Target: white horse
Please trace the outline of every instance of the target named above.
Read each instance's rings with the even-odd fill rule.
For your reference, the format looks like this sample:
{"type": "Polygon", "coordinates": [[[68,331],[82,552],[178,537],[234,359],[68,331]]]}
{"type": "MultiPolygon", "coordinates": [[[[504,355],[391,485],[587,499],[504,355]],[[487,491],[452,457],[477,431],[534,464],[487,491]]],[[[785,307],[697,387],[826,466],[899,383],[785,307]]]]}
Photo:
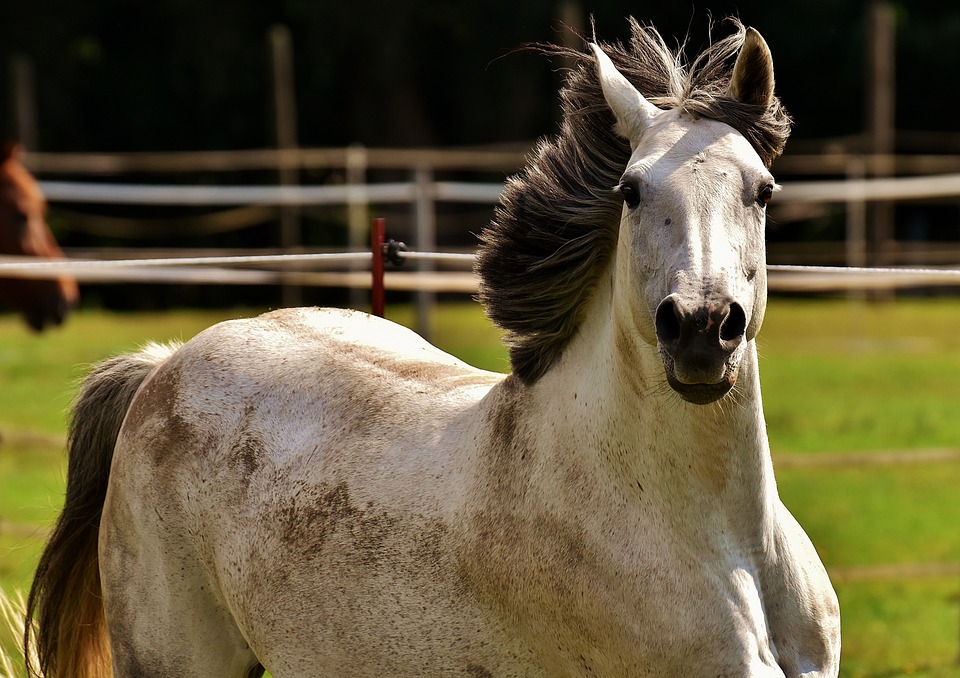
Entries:
{"type": "Polygon", "coordinates": [[[770,51],[756,30],[742,28],[682,68],[655,30],[635,24],[630,46],[593,46],[564,89],[565,118],[559,137],[541,144],[526,170],[511,181],[481,248],[482,301],[511,342],[513,373],[508,376],[475,370],[394,324],[352,311],[296,309],[215,325],[181,347],[154,347],[98,365],[85,382],[72,419],[66,506],[38,570],[28,605],[39,626],[40,671],[53,676],[258,676],[266,669],[275,677],[463,676],[467,678],[544,677],[837,676],[839,657],[839,604],[811,542],[778,499],[762,413],[755,341],[765,309],[764,208],[776,186],[767,168],[786,140],[790,122],[776,98],[770,51]]]}

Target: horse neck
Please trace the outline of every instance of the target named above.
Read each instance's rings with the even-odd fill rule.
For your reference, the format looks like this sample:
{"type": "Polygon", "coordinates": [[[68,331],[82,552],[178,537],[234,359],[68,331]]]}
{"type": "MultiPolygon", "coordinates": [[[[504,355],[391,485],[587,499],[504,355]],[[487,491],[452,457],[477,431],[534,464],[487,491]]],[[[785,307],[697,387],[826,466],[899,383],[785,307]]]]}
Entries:
{"type": "Polygon", "coordinates": [[[686,403],[667,385],[657,348],[643,341],[634,320],[644,311],[630,305],[635,296],[616,294],[613,281],[599,288],[579,332],[558,363],[534,388],[541,402],[540,412],[551,413],[548,427],[568,442],[564,447],[587,457],[581,462],[619,480],[625,488],[641,486],[645,495],[658,494],[666,508],[677,516],[719,512],[755,518],[758,512],[770,512],[776,494],[762,409],[756,351],[752,341],[741,364],[736,390],[717,403],[702,406],[686,403]]]}

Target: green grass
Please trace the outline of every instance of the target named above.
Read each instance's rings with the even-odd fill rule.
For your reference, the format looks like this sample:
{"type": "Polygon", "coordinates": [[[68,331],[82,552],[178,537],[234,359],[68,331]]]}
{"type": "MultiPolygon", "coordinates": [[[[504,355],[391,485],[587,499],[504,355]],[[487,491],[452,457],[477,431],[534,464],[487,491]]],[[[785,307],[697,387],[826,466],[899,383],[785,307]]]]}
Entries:
{"type": "Polygon", "coordinates": [[[832,451],[960,447],[960,424],[956,412],[960,394],[960,301],[949,299],[864,305],[844,301],[826,302],[772,300],[758,341],[765,410],[773,452],[828,452],[832,451]]]}
{"type": "MultiPolygon", "coordinates": [[[[807,531],[826,565],[839,573],[850,567],[893,564],[909,565],[960,561],[960,500],[960,464],[937,463],[912,466],[853,468],[784,469],[777,473],[781,497],[807,531]]],[[[957,577],[938,577],[884,581],[847,581],[835,575],[834,581],[841,604],[843,632],[843,676],[873,677],[911,675],[960,677],[960,667],[954,663],[960,652],[960,582],[957,577]]]]}
{"type": "Polygon", "coordinates": [[[843,567],[886,564],[960,562],[960,462],[898,466],[846,468],[793,468],[780,470],[777,474],[781,498],[809,534],[825,562],[832,567],[843,567]]]}
{"type": "Polygon", "coordinates": [[[0,431],[23,430],[61,434],[65,429],[65,414],[74,393],[75,383],[84,373],[89,364],[114,354],[131,350],[149,340],[161,341],[189,338],[214,322],[239,315],[250,315],[256,312],[242,310],[234,312],[180,311],[156,314],[141,313],[119,314],[104,312],[81,312],[72,316],[64,327],[38,335],[30,333],[13,315],[0,316],[0,415],[0,431]]]}
{"type": "MultiPolygon", "coordinates": [[[[960,301],[951,299],[874,304],[774,299],[759,339],[767,425],[774,453],[814,454],[832,452],[960,447],[960,301]]],[[[26,588],[42,542],[43,531],[53,520],[61,500],[64,471],[62,448],[67,407],[86,364],[151,340],[185,339],[220,319],[255,314],[243,309],[217,312],[183,311],[145,314],[77,313],[63,329],[39,336],[29,334],[13,316],[0,316],[0,437],[0,536],[0,589],[26,588]]],[[[857,468],[779,468],[777,475],[782,498],[807,530],[829,568],[960,561],[960,462],[857,468]]],[[[883,581],[836,580],[842,608],[844,647],[841,676],[960,678],[960,580],[954,576],[883,581]]],[[[473,304],[443,305],[432,321],[434,343],[480,368],[505,371],[509,363],[496,333],[473,304]]],[[[388,308],[388,317],[410,324],[414,317],[410,307],[388,308]]]]}
{"type": "MultiPolygon", "coordinates": [[[[874,303],[772,300],[759,340],[764,407],[774,454],[960,448],[960,301],[952,299],[874,303]]],[[[785,468],[777,471],[778,484],[783,500],[810,535],[828,568],[889,564],[960,562],[960,466],[957,462],[910,466],[843,468],[785,468]]],[[[960,678],[960,577],[885,581],[837,581],[843,624],[842,676],[960,678]]]]}
{"type": "Polygon", "coordinates": [[[960,675],[960,666],[956,663],[959,643],[958,622],[957,578],[932,578],[917,580],[841,583],[836,585],[841,607],[843,624],[842,677],[882,678],[904,676],[921,676],[933,678],[955,678],[960,675]]]}

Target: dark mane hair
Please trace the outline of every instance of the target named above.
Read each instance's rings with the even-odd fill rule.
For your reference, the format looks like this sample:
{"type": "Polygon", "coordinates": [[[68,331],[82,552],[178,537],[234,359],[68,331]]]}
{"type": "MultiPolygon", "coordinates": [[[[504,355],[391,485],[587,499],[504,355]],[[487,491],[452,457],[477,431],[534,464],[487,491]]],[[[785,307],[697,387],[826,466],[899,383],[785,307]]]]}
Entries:
{"type": "MultiPolygon", "coordinates": [[[[622,199],[613,191],[630,157],[629,143],[614,132],[615,120],[604,99],[593,55],[558,46],[536,45],[538,51],[572,60],[576,65],[570,72],[560,95],[563,117],[558,136],[539,141],[523,171],[509,179],[491,224],[482,232],[477,268],[481,281],[479,298],[490,318],[506,332],[513,372],[525,383],[533,383],[551,367],[578,329],[582,315],[600,276],[604,273],[616,247],[622,199]]],[[[744,43],[745,27],[734,19],[735,34],[713,43],[690,64],[668,47],[658,32],[631,19],[632,36],[628,45],[600,43],[615,65],[651,102],[662,108],[673,108],[729,124],[750,142],[767,167],[782,151],[790,132],[790,118],[776,97],[767,105],[744,103],[728,94],[734,60],[744,43]]]]}

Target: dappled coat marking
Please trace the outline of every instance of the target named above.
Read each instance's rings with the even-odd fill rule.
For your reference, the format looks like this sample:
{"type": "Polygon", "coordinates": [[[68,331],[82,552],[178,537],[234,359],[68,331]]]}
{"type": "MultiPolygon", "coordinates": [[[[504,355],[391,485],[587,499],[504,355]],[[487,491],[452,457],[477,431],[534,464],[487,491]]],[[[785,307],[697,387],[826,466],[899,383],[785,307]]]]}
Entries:
{"type": "Polygon", "coordinates": [[[562,135],[544,144],[525,172],[513,180],[481,247],[482,298],[491,317],[509,332],[513,373],[507,376],[475,370],[392,323],[352,311],[293,309],[214,326],[180,347],[152,347],[96,366],[82,386],[72,421],[66,506],[38,569],[28,608],[37,620],[41,667],[47,676],[257,676],[266,668],[276,678],[383,676],[539,677],[837,676],[839,659],[838,602],[812,545],[777,497],[762,411],[755,341],[766,303],[763,233],[766,203],[776,186],[766,167],[785,142],[787,119],[774,95],[770,52],[757,32],[740,28],[684,71],[655,32],[635,25],[630,47],[595,46],[570,79],[562,135]],[[674,96],[692,82],[709,97],[674,96]]]}

